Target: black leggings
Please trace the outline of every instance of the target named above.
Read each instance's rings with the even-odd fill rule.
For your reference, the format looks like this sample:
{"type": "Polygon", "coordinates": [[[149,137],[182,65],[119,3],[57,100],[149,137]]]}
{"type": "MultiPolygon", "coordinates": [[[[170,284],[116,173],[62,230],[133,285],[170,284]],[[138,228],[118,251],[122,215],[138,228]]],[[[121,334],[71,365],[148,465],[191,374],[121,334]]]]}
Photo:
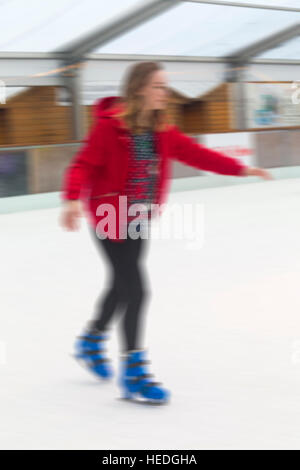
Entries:
{"type": "Polygon", "coordinates": [[[135,239],[128,237],[123,241],[119,242],[109,240],[108,238],[102,239],[98,238],[96,232],[92,230],[92,236],[96,241],[96,245],[103,251],[109,266],[111,275],[110,283],[101,295],[97,303],[95,316],[91,323],[90,327],[102,331],[107,330],[116,311],[120,309],[125,310],[122,320],[122,332],[124,348],[125,352],[131,350],[143,348],[141,339],[142,333],[142,323],[145,311],[145,304],[148,299],[149,290],[145,283],[146,277],[146,273],[142,263],[148,238],[140,238],[135,239]]]}

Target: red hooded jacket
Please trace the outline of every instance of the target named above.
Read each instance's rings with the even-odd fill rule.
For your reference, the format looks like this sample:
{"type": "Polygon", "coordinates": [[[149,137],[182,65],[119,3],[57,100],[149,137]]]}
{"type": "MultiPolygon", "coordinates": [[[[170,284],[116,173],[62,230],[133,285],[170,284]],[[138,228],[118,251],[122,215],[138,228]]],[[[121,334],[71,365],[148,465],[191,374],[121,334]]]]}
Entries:
{"type": "MultiPolygon", "coordinates": [[[[118,242],[125,241],[119,233],[119,223],[127,218],[120,205],[119,196],[126,196],[125,192],[127,173],[127,167],[131,149],[130,144],[131,134],[122,119],[116,117],[115,113],[121,110],[123,105],[119,100],[119,96],[110,96],[98,100],[94,106],[95,122],[84,140],[84,144],[75,155],[64,173],[61,196],[63,200],[71,200],[82,199],[91,225],[102,233],[107,233],[99,223],[108,213],[102,212],[97,207],[106,203],[111,204],[115,210],[116,233],[107,237],[118,242]]],[[[155,146],[159,159],[159,169],[156,200],[152,203],[158,205],[156,210],[152,212],[152,216],[162,212],[161,204],[166,201],[171,179],[171,159],[177,160],[182,163],[198,169],[226,175],[243,176],[242,170],[247,166],[240,161],[208,148],[198,143],[192,138],[181,132],[176,125],[168,125],[166,130],[154,132],[155,146]]]]}

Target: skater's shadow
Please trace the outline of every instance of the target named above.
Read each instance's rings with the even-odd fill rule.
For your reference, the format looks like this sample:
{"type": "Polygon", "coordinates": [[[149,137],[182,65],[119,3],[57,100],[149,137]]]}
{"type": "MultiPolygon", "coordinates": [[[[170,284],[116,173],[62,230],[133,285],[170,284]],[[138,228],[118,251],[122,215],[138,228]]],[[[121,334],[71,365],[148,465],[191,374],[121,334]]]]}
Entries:
{"type": "Polygon", "coordinates": [[[151,402],[138,400],[125,398],[117,398],[117,400],[130,403],[131,404],[135,406],[136,404],[144,406],[152,406],[156,407],[165,406],[170,403],[162,402],[151,402]]]}
{"type": "Polygon", "coordinates": [[[102,385],[105,386],[106,384],[106,386],[110,384],[111,386],[111,382],[108,381],[100,378],[95,378],[94,380],[90,379],[92,380],[69,380],[68,383],[70,384],[82,386],[96,386],[98,387],[102,385]]]}

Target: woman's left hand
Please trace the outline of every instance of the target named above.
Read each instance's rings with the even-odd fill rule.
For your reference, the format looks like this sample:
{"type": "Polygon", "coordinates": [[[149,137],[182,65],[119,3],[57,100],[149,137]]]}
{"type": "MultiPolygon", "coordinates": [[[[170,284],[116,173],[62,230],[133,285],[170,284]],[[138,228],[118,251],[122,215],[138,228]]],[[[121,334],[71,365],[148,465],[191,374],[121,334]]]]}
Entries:
{"type": "Polygon", "coordinates": [[[242,174],[246,176],[257,176],[262,178],[263,179],[270,180],[274,179],[271,173],[268,171],[262,168],[256,167],[246,167],[243,171],[243,173],[242,174]]]}

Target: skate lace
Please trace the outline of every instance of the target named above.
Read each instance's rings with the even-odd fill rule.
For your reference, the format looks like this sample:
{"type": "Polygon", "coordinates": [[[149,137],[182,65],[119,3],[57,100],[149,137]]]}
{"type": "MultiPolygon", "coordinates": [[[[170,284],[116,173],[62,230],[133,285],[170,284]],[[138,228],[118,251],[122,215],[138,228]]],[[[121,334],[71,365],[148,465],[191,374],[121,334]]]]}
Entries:
{"type": "MultiPolygon", "coordinates": [[[[81,349],[86,356],[98,356],[94,358],[90,357],[90,359],[94,365],[98,365],[107,362],[111,362],[110,358],[105,357],[106,352],[107,354],[107,349],[105,348],[91,348],[87,345],[81,349]]],[[[85,341],[91,343],[91,346],[96,343],[98,343],[107,339],[103,337],[94,337],[80,336],[77,338],[85,341]]]]}
{"type": "MultiPolygon", "coordinates": [[[[143,379],[147,379],[151,377],[154,377],[154,374],[145,372],[135,377],[131,376],[129,377],[131,381],[133,384],[138,382],[143,379]]],[[[129,368],[138,367],[142,365],[150,364],[152,362],[149,360],[143,360],[141,361],[136,362],[132,363],[130,363],[126,366],[129,368]]],[[[144,387],[146,387],[160,385],[163,383],[151,380],[149,380],[141,385],[144,387]]]]}
{"type": "Polygon", "coordinates": [[[77,338],[88,342],[95,343],[97,343],[102,341],[106,341],[107,338],[101,337],[95,337],[91,338],[93,337],[84,336],[80,336],[77,338]]]}

